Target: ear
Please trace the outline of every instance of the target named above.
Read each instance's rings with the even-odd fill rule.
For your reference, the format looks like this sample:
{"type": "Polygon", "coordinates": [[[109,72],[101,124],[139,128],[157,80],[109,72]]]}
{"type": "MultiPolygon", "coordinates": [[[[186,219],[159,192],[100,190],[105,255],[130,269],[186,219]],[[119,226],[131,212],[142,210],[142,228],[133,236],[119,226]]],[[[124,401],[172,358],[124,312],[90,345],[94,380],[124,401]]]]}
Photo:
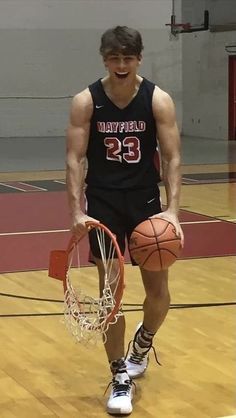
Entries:
{"type": "Polygon", "coordinates": [[[137,58],[138,58],[139,64],[143,63],[142,62],[142,60],[143,58],[141,53],[137,58]]]}

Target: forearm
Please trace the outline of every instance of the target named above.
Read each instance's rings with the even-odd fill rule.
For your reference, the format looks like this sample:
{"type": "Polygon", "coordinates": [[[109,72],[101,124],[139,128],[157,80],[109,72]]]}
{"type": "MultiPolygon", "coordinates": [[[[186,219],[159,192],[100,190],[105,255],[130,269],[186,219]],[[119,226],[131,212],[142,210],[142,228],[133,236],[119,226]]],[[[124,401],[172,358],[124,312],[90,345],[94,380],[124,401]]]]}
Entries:
{"type": "Polygon", "coordinates": [[[67,160],[66,177],[67,193],[69,206],[71,215],[73,217],[78,216],[81,211],[81,196],[83,191],[84,185],[85,174],[86,162],[86,157],[79,159],[79,161],[75,160],[67,160]]]}
{"type": "Polygon", "coordinates": [[[162,161],[163,179],[164,184],[166,193],[167,205],[167,209],[173,213],[178,216],[180,200],[181,178],[181,172],[180,157],[177,156],[170,161],[162,161]]]}

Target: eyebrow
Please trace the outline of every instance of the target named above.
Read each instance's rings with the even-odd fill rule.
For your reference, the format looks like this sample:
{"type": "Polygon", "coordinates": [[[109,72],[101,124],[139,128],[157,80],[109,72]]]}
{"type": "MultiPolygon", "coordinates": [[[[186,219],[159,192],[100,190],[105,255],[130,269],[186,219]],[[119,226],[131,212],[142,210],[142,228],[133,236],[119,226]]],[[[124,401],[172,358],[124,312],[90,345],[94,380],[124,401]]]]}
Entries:
{"type": "Polygon", "coordinates": [[[137,55],[130,53],[131,54],[116,53],[109,53],[105,55],[107,56],[105,57],[112,57],[110,56],[116,57],[120,56],[127,57],[133,57],[137,55]]]}

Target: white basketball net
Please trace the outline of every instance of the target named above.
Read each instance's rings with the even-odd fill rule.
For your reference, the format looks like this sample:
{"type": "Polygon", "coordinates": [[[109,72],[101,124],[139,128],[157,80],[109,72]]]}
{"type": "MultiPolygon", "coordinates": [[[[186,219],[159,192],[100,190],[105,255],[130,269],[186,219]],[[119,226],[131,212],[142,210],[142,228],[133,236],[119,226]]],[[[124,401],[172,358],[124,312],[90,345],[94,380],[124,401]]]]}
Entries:
{"type": "MultiPolygon", "coordinates": [[[[105,234],[103,229],[96,228],[97,237],[99,245],[100,253],[105,273],[104,278],[104,285],[102,295],[97,298],[92,297],[85,293],[78,280],[75,285],[70,279],[70,274],[74,269],[68,268],[66,281],[67,285],[67,289],[65,293],[64,314],[64,321],[68,330],[78,342],[86,344],[96,344],[98,340],[106,341],[106,335],[109,325],[117,322],[118,317],[122,315],[121,306],[117,306],[114,296],[118,287],[121,274],[120,268],[116,269],[116,274],[114,274],[114,263],[118,264],[115,255],[115,247],[111,240],[108,250],[106,249],[105,242],[105,234]],[[117,310],[113,317],[113,309],[117,310]]],[[[81,270],[79,266],[78,271],[81,270]]]]}

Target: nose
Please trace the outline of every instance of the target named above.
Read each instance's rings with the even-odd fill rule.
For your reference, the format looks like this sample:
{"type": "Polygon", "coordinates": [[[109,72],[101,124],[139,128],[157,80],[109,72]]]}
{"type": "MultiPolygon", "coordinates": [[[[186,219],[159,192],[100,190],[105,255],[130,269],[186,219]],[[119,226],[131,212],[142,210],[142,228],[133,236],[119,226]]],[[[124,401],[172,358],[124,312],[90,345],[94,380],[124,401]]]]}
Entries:
{"type": "Polygon", "coordinates": [[[119,61],[118,66],[121,71],[125,69],[124,68],[126,67],[126,64],[124,58],[120,58],[119,61]]]}

